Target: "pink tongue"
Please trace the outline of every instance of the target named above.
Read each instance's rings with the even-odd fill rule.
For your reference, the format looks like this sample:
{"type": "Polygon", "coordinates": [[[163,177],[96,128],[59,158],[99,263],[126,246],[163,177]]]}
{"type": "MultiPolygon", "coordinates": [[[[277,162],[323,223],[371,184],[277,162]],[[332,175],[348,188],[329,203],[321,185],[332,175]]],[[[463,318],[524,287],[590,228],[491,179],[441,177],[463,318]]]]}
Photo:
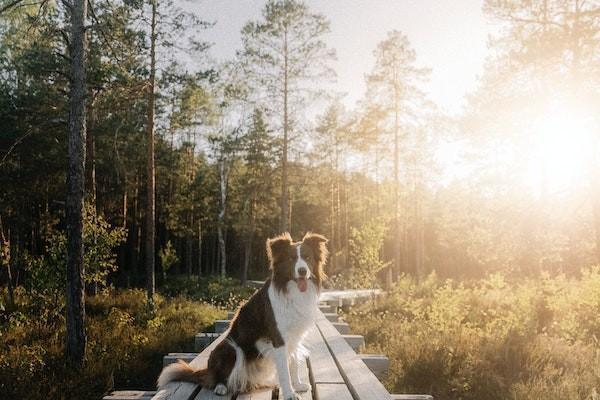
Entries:
{"type": "Polygon", "coordinates": [[[296,279],[297,284],[299,289],[301,292],[305,292],[307,289],[307,280],[304,278],[298,278],[300,279],[296,279]]]}

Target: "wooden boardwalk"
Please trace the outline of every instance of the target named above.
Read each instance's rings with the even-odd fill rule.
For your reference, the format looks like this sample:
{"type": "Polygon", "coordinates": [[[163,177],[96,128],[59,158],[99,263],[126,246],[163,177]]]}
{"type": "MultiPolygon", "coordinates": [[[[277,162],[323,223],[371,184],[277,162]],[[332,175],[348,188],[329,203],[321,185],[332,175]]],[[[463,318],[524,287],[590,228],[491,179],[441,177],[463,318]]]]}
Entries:
{"type": "MultiPolygon", "coordinates": [[[[301,394],[302,400],[389,400],[393,399],[412,400],[433,400],[430,395],[391,395],[380,382],[377,375],[382,376],[386,372],[389,363],[387,357],[379,355],[362,355],[355,352],[365,343],[360,335],[348,335],[347,324],[337,322],[337,306],[343,302],[343,292],[326,297],[326,303],[322,303],[321,312],[315,324],[309,331],[304,343],[310,353],[301,368],[304,382],[311,382],[311,391],[301,394]]],[[[197,385],[185,382],[172,382],[158,392],[150,391],[115,391],[103,400],[221,400],[263,400],[282,399],[277,388],[233,395],[219,396],[215,395],[212,390],[202,389],[197,395],[192,396],[197,385]]],[[[215,329],[219,334],[199,334],[196,338],[196,347],[201,353],[173,353],[165,357],[165,365],[179,358],[188,361],[195,368],[202,368],[206,367],[210,353],[224,337],[229,320],[216,321],[215,329]]],[[[366,298],[365,294],[357,297],[355,293],[348,298],[366,298]]]]}

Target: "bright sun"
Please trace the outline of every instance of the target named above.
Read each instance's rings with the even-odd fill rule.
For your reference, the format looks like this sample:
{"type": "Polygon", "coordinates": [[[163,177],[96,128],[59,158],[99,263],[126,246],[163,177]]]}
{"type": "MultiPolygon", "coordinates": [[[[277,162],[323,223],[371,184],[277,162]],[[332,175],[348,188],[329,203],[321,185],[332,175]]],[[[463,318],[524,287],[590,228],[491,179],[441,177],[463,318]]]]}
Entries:
{"type": "Polygon", "coordinates": [[[527,183],[538,193],[557,194],[580,182],[585,178],[586,166],[593,147],[592,134],[586,123],[585,119],[575,113],[557,113],[550,113],[539,119],[533,128],[534,132],[531,155],[528,166],[528,170],[525,177],[527,183]]]}

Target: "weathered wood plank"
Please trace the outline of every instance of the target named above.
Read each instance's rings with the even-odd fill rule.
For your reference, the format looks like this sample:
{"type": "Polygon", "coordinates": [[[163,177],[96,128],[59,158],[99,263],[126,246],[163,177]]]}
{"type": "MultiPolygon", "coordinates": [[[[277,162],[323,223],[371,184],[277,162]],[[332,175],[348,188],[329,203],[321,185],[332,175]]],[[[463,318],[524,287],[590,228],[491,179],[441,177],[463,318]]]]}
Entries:
{"type": "Polygon", "coordinates": [[[335,313],[337,309],[337,308],[327,303],[323,303],[319,305],[319,309],[324,313],[335,313]]]}
{"type": "Polygon", "coordinates": [[[214,391],[215,390],[202,388],[200,392],[196,395],[193,400],[229,400],[235,397],[231,394],[228,394],[224,396],[221,396],[214,393],[214,391]]]}
{"type": "Polygon", "coordinates": [[[187,382],[171,382],[160,389],[157,393],[151,400],[187,400],[195,390],[197,385],[187,382]]]}
{"type": "Polygon", "coordinates": [[[344,334],[342,336],[350,346],[356,352],[363,347],[364,343],[364,338],[362,335],[358,335],[344,334]]]}
{"type": "Polygon", "coordinates": [[[118,391],[114,391],[109,395],[103,397],[104,400],[150,400],[158,392],[154,391],[130,390],[120,390],[118,391]]]}
{"type": "Polygon", "coordinates": [[[342,299],[357,298],[363,298],[368,299],[376,297],[382,294],[384,292],[380,289],[360,289],[356,290],[327,290],[322,292],[320,296],[320,301],[327,302],[332,300],[334,301],[342,299]]]}
{"type": "Polygon", "coordinates": [[[211,353],[221,341],[225,339],[227,335],[228,331],[227,331],[222,334],[214,341],[207,347],[193,360],[190,363],[191,366],[196,369],[206,368],[208,363],[208,359],[211,353]]]}
{"type": "Polygon", "coordinates": [[[214,325],[215,327],[215,332],[218,333],[222,333],[226,331],[228,329],[230,321],[228,320],[216,320],[214,325]]]}
{"type": "Polygon", "coordinates": [[[317,325],[330,350],[343,378],[355,400],[391,400],[391,396],[377,378],[360,359],[332,324],[332,323],[323,317],[317,321],[317,325]]]}
{"type": "Polygon", "coordinates": [[[248,393],[244,393],[238,394],[236,400],[271,400],[273,395],[273,390],[271,389],[262,389],[264,390],[259,390],[248,393]]]}
{"type": "Polygon", "coordinates": [[[338,322],[339,316],[337,313],[323,313],[323,314],[329,321],[334,322],[338,322]]]}
{"type": "Polygon", "coordinates": [[[220,336],[220,334],[211,332],[203,332],[195,335],[195,350],[199,352],[203,351],[206,347],[207,347],[215,340],[220,336]]]}
{"type": "Polygon", "coordinates": [[[330,384],[323,383],[315,385],[315,400],[354,400],[348,388],[345,384],[330,384]]]}
{"type": "Polygon", "coordinates": [[[310,329],[305,339],[305,344],[310,353],[308,361],[311,382],[316,383],[345,383],[332,356],[316,326],[310,329]]]}
{"type": "Polygon", "coordinates": [[[343,322],[332,322],[333,325],[337,330],[340,334],[349,334],[350,332],[349,326],[347,323],[343,322]]]}
{"type": "Polygon", "coordinates": [[[369,369],[378,379],[382,379],[386,375],[388,371],[390,362],[388,358],[384,355],[376,354],[359,354],[358,356],[365,364],[369,369]]]}

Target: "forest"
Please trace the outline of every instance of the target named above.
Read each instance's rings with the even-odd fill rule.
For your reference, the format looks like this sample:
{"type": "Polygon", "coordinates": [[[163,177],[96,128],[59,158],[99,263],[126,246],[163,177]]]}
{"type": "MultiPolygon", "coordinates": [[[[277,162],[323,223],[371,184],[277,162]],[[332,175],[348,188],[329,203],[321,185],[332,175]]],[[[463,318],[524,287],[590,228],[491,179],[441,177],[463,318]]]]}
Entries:
{"type": "Polygon", "coordinates": [[[390,293],[385,303],[352,311],[347,317],[377,349],[393,353],[388,388],[426,390],[441,399],[511,398],[596,399],[600,388],[600,271],[600,4],[593,0],[484,0],[477,6],[495,31],[488,39],[484,65],[459,112],[449,112],[433,100],[428,91],[432,70],[421,59],[400,21],[370,49],[371,68],[364,73],[364,94],[352,104],[336,86],[336,49],[330,45],[331,20],[301,0],[265,0],[258,18],[248,18],[239,33],[240,45],[229,59],[216,58],[206,34],[219,25],[183,0],[0,0],[0,398],[97,398],[117,386],[153,386],[163,352],[186,349],[186,339],[252,294],[247,281],[268,278],[266,239],[288,230],[295,239],[311,231],[327,236],[329,288],[383,288],[390,293]],[[74,374],[70,362],[84,365],[83,374],[74,374]],[[383,321],[390,321],[389,332],[377,331],[383,321]],[[524,358],[495,359],[502,352],[524,358]]]}

